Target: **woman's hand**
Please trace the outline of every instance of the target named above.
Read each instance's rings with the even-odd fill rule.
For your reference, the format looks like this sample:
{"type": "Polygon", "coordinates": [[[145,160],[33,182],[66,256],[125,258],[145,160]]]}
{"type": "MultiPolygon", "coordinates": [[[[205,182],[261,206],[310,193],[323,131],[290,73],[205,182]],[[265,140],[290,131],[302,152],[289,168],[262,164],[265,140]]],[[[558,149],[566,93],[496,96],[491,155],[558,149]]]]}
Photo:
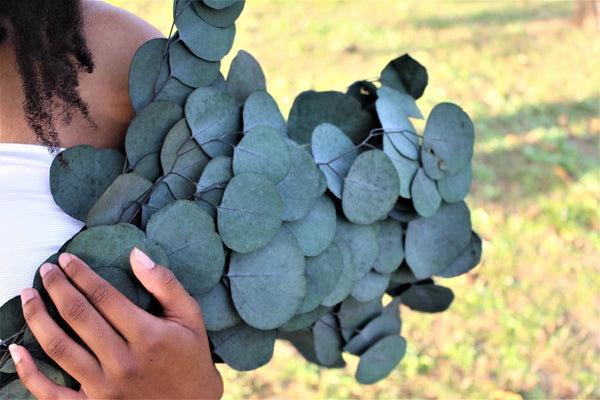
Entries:
{"type": "Polygon", "coordinates": [[[25,319],[44,351],[81,384],[79,392],[55,384],[37,369],[30,354],[24,347],[11,345],[10,351],[23,384],[39,399],[74,398],[105,399],[194,398],[221,398],[223,389],[221,376],[212,363],[207,336],[199,306],[180,284],[170,270],[154,263],[141,250],[133,249],[130,258],[131,266],[136,277],[163,307],[163,316],[158,318],[137,307],[107,282],[94,273],[83,261],[70,254],[62,254],[59,258],[60,268],[51,264],[42,265],[40,272],[46,289],[61,315],[91,350],[93,355],[69,337],[49,315],[39,294],[33,289],[24,289],[21,295],[25,319]]]}

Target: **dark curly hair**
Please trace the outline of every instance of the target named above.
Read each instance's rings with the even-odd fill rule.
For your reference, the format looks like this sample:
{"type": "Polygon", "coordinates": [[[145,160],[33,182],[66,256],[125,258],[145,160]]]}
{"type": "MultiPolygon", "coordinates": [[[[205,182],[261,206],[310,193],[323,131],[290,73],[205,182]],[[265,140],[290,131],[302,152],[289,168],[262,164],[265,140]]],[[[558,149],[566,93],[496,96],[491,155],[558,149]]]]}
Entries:
{"type": "Polygon", "coordinates": [[[61,123],[67,125],[71,122],[73,110],[78,111],[94,126],[89,114],[87,105],[81,98],[78,90],[80,70],[91,73],[95,67],[83,33],[83,18],[80,0],[0,0],[0,16],[7,26],[0,27],[0,41],[7,40],[11,35],[16,56],[17,68],[21,78],[24,94],[24,102],[23,106],[27,122],[41,144],[54,148],[60,145],[57,130],[57,120],[61,123]]]}

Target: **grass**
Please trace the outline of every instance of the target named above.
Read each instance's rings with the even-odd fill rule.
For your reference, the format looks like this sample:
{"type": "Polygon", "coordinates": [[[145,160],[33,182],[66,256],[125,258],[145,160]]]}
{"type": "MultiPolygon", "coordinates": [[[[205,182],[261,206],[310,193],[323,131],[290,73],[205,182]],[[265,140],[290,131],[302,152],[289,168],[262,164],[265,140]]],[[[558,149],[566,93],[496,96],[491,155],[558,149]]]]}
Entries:
{"type": "MultiPolygon", "coordinates": [[[[288,345],[278,342],[272,362],[259,370],[241,373],[220,366],[226,382],[226,399],[249,398],[334,398],[600,398],[600,177],[599,158],[600,118],[600,33],[570,25],[572,2],[546,1],[420,1],[249,0],[237,24],[236,46],[223,64],[224,72],[236,50],[242,48],[253,54],[263,66],[269,90],[286,115],[296,95],[305,90],[343,90],[355,80],[376,78],[390,59],[407,52],[428,68],[430,84],[419,104],[425,116],[438,102],[449,101],[459,104],[472,117],[476,130],[473,188],[468,198],[474,228],[483,239],[483,262],[469,275],[440,282],[454,290],[457,297],[449,311],[434,315],[419,314],[403,308],[403,334],[409,342],[406,358],[387,379],[371,386],[360,386],[352,376],[357,360],[349,357],[347,369],[327,370],[308,364],[288,345]]],[[[171,19],[171,1],[165,0],[112,1],[149,20],[167,34],[171,19]]]]}

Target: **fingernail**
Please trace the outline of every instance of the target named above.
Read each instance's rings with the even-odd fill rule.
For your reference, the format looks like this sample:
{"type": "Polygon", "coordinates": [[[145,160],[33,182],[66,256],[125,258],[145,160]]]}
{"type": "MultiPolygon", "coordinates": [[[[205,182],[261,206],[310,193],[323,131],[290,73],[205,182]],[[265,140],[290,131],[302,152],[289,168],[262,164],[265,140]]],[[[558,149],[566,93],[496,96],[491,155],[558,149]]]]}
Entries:
{"type": "Polygon", "coordinates": [[[62,253],[59,257],[59,264],[64,267],[65,266],[72,260],[72,256],[70,254],[66,253],[62,253]]]}
{"type": "Polygon", "coordinates": [[[44,263],[40,268],[40,274],[42,278],[49,272],[54,268],[54,265],[49,263],[44,263]]]}
{"type": "Polygon", "coordinates": [[[143,266],[148,269],[151,269],[155,267],[155,263],[143,252],[140,250],[136,248],[134,248],[134,258],[143,266]]]}
{"type": "Polygon", "coordinates": [[[22,290],[21,295],[21,301],[22,305],[24,305],[29,301],[34,298],[35,294],[32,288],[26,288],[22,290]]]}
{"type": "Polygon", "coordinates": [[[10,354],[15,364],[17,364],[19,363],[21,359],[21,355],[17,345],[15,344],[10,344],[9,347],[10,354]]]}

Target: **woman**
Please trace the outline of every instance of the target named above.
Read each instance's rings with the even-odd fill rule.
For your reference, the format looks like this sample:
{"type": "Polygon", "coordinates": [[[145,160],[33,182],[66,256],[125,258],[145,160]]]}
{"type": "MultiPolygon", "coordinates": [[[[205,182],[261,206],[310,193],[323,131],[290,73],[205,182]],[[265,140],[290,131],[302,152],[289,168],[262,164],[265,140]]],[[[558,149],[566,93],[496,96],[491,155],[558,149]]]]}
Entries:
{"type": "Polygon", "coordinates": [[[63,214],[52,201],[48,186],[48,171],[55,148],[86,144],[99,148],[122,148],[126,128],[133,115],[127,88],[129,65],[136,49],[144,42],[160,35],[158,31],[135,16],[100,1],[54,0],[0,0],[0,219],[1,223],[0,246],[4,254],[16,254],[15,259],[0,259],[0,305],[23,289],[21,295],[24,314],[30,328],[47,354],[82,384],[78,392],[57,385],[41,373],[24,347],[11,345],[10,351],[22,382],[37,398],[219,398],[222,394],[222,380],[211,359],[208,341],[199,306],[185,291],[169,270],[155,263],[139,250],[133,250],[130,260],[134,274],[162,305],[164,315],[159,318],[137,308],[75,256],[62,253],[58,265],[44,264],[40,269],[45,288],[65,320],[85,343],[92,353],[73,341],[49,316],[39,294],[29,287],[36,268],[65,241],[80,229],[80,223],[63,214]]]}

